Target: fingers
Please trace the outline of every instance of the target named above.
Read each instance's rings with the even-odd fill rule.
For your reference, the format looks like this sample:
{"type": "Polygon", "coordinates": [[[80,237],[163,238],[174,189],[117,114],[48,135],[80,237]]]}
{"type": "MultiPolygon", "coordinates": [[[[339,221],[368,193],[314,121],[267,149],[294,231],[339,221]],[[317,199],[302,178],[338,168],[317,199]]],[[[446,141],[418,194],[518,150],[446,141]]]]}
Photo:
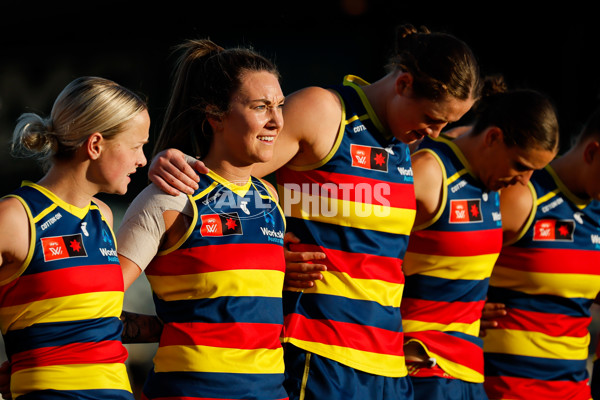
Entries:
{"type": "Polygon", "coordinates": [[[195,171],[202,174],[206,174],[210,171],[208,167],[206,167],[204,163],[201,161],[197,160],[192,164],[191,165],[195,171]]]}
{"type": "Polygon", "coordinates": [[[284,281],[284,288],[294,288],[301,289],[310,288],[314,286],[316,280],[322,280],[323,278],[322,274],[318,273],[286,273],[284,281]]]}
{"type": "Polygon", "coordinates": [[[482,320],[486,319],[489,320],[500,317],[506,316],[507,312],[505,308],[505,304],[499,303],[485,303],[482,312],[482,320]]]}
{"type": "MultiPolygon", "coordinates": [[[[197,183],[199,180],[198,176],[192,167],[187,162],[184,154],[177,150],[173,149],[169,149],[160,153],[153,159],[148,172],[149,179],[165,192],[172,195],[177,195],[181,192],[192,194],[198,187],[197,183]]],[[[202,162],[195,160],[194,165],[198,169],[206,168],[202,162]]]]}

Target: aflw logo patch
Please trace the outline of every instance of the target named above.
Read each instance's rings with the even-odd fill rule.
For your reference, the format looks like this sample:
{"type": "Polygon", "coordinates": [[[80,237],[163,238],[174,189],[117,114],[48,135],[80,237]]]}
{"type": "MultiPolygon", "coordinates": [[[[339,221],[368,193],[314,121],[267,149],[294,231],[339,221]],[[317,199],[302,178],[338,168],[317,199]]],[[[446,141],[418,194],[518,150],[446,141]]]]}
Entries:
{"type": "Polygon", "coordinates": [[[450,214],[449,223],[464,223],[481,222],[483,219],[481,213],[481,207],[479,198],[472,200],[451,200],[450,209],[450,214]]]}
{"type": "Polygon", "coordinates": [[[81,234],[80,234],[41,238],[41,242],[45,261],[51,261],[73,257],[87,257],[87,253],[84,247],[81,234]]]}
{"type": "Polygon", "coordinates": [[[573,241],[573,236],[575,228],[575,222],[572,220],[563,220],[544,219],[536,221],[534,228],[533,240],[538,241],[573,241]]]}
{"type": "Polygon", "coordinates": [[[357,167],[384,172],[388,172],[388,153],[382,148],[351,144],[351,149],[352,167],[357,167]]]}
{"type": "Polygon", "coordinates": [[[205,237],[210,236],[242,235],[243,234],[241,222],[237,213],[232,213],[228,214],[209,214],[201,215],[202,224],[200,230],[201,235],[205,237]]]}

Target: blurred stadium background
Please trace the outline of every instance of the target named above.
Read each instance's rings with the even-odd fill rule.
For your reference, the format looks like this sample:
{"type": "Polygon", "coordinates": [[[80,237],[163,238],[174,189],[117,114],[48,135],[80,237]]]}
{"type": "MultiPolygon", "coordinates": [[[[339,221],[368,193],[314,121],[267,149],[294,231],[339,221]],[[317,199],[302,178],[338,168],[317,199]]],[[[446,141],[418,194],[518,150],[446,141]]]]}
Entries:
{"type": "MultiPolygon", "coordinates": [[[[468,8],[455,2],[447,6],[391,0],[326,0],[239,2],[215,1],[139,3],[133,2],[52,2],[34,3],[6,0],[1,5],[3,19],[0,28],[0,196],[18,187],[22,179],[35,180],[42,176],[34,160],[14,159],[9,154],[9,145],[15,120],[21,112],[31,111],[48,115],[55,97],[70,80],[83,75],[96,75],[112,79],[148,97],[152,121],[150,142],[145,151],[149,158],[167,100],[171,67],[175,59],[170,55],[173,46],[187,38],[209,38],[224,47],[240,45],[253,47],[277,63],[282,74],[282,87],[286,95],[307,85],[326,85],[340,82],[344,74],[355,74],[371,82],[381,77],[392,41],[394,27],[401,23],[410,23],[452,33],[467,42],[478,56],[484,73],[503,73],[510,87],[529,87],[547,93],[557,106],[561,128],[561,148],[565,149],[590,112],[598,106],[600,83],[598,68],[600,34],[590,4],[571,8],[530,5],[526,11],[517,5],[499,4],[500,9],[468,8]]],[[[128,345],[130,356],[128,364],[136,394],[151,364],[156,345],[128,345]]],[[[125,295],[125,310],[149,314],[155,313],[147,280],[142,276],[125,295]]],[[[128,202],[148,183],[146,166],[134,176],[126,196],[100,195],[114,209],[116,231],[128,202]]],[[[596,333],[598,324],[594,322],[591,330],[596,333]]],[[[6,358],[2,351],[0,362],[6,358]]]]}

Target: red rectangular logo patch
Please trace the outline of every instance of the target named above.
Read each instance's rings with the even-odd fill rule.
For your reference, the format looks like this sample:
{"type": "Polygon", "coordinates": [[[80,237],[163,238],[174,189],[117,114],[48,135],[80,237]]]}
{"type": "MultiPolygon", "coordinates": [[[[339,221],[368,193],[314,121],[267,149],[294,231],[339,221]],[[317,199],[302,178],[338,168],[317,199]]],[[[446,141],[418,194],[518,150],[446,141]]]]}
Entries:
{"type": "Polygon", "coordinates": [[[227,236],[225,235],[243,234],[241,222],[237,213],[232,213],[228,214],[207,214],[201,215],[202,224],[200,230],[201,235],[204,237],[227,236]]]}
{"type": "Polygon", "coordinates": [[[464,223],[481,222],[483,219],[481,213],[481,205],[479,199],[475,199],[471,200],[451,200],[450,207],[450,212],[449,223],[464,223]]]}
{"type": "Polygon", "coordinates": [[[573,237],[575,225],[574,220],[563,220],[545,219],[545,220],[537,220],[534,227],[533,240],[538,241],[573,241],[573,237]]]}
{"type": "Polygon", "coordinates": [[[52,237],[40,238],[41,242],[45,261],[51,261],[73,257],[87,257],[87,253],[84,246],[81,234],[77,234],[73,235],[69,235],[52,237]]]}
{"type": "Polygon", "coordinates": [[[350,149],[353,167],[357,167],[385,172],[388,172],[388,154],[386,150],[382,148],[351,144],[351,149],[350,149]]]}

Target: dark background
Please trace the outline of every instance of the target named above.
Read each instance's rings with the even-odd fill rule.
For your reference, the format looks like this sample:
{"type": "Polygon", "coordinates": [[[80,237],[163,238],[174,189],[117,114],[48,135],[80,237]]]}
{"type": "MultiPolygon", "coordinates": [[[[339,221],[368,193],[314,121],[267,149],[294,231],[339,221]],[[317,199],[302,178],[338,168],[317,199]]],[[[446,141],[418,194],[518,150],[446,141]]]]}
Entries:
{"type": "MultiPolygon", "coordinates": [[[[597,104],[600,85],[597,58],[600,41],[600,31],[591,9],[527,5],[526,9],[503,2],[500,8],[466,8],[455,4],[446,8],[423,2],[418,5],[402,1],[354,0],[255,1],[238,4],[234,1],[170,1],[151,6],[146,3],[124,2],[46,2],[39,4],[21,1],[4,0],[0,26],[0,152],[1,195],[11,190],[24,178],[35,179],[41,172],[32,160],[12,159],[7,150],[16,117],[25,110],[49,114],[54,99],[68,82],[81,75],[97,75],[112,79],[148,97],[152,121],[151,140],[158,132],[169,89],[170,72],[174,59],[170,54],[173,46],[188,38],[209,38],[223,46],[252,46],[277,63],[283,76],[282,87],[286,95],[307,85],[326,85],[340,82],[344,74],[355,74],[371,82],[384,75],[383,68],[392,45],[393,29],[397,24],[407,22],[451,33],[467,42],[477,55],[484,73],[503,73],[511,87],[527,86],[548,94],[557,107],[561,125],[562,149],[569,147],[569,140],[597,104]]],[[[146,170],[135,175],[128,195],[123,198],[109,197],[115,201],[128,200],[147,183],[146,170]]],[[[147,155],[151,154],[152,142],[147,147],[147,155]]]]}
{"type": "MultiPolygon", "coordinates": [[[[561,152],[568,148],[571,139],[597,104],[600,87],[599,60],[600,30],[593,9],[568,3],[536,5],[531,3],[479,2],[477,7],[469,7],[453,2],[447,7],[424,2],[370,0],[272,1],[177,1],[159,2],[157,6],[132,2],[44,2],[40,4],[23,1],[3,0],[0,9],[0,196],[17,187],[22,179],[37,180],[42,174],[33,160],[13,159],[8,150],[14,124],[20,113],[28,111],[49,114],[54,99],[69,81],[83,75],[96,75],[114,80],[148,97],[151,120],[151,143],[145,148],[148,157],[158,132],[169,89],[170,73],[174,58],[170,56],[172,47],[187,38],[209,38],[224,47],[251,46],[276,62],[282,74],[282,88],[286,95],[307,85],[326,85],[339,83],[345,74],[354,74],[372,82],[384,75],[383,66],[391,49],[394,26],[406,22],[453,34],[469,44],[478,58],[484,73],[503,73],[510,87],[529,87],[546,93],[556,105],[561,129],[561,152]]],[[[115,213],[115,229],[126,205],[147,183],[147,166],[135,175],[126,196],[103,195],[115,213]]],[[[126,294],[125,309],[153,313],[146,279],[139,279],[126,294]]],[[[154,348],[133,344],[130,348],[130,366],[135,387],[143,380],[154,348]]]]}

